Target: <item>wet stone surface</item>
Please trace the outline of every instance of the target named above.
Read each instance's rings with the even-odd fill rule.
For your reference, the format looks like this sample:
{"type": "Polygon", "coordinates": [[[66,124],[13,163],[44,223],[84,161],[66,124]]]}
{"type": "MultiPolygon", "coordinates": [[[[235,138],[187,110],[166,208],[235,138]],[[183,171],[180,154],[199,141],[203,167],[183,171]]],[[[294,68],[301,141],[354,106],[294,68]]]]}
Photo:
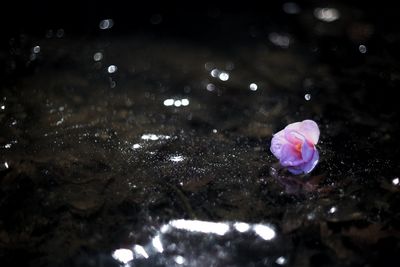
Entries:
{"type": "MultiPolygon", "coordinates": [[[[283,7],[288,16],[297,16],[287,33],[257,23],[246,29],[246,38],[225,45],[141,34],[80,39],[67,33],[58,37],[21,35],[11,39],[8,50],[1,50],[2,72],[0,91],[0,260],[2,266],[121,266],[202,266],[393,266],[400,250],[399,117],[395,95],[400,77],[397,58],[391,49],[400,40],[397,32],[386,32],[366,20],[358,8],[341,6],[340,13],[315,7],[303,10],[292,3],[283,7]],[[294,176],[281,168],[269,150],[271,136],[289,123],[313,118],[319,125],[322,134],[318,146],[321,158],[315,170],[307,176],[294,176]],[[308,36],[297,36],[294,24],[301,33],[309,30],[308,36]]],[[[157,15],[152,23],[163,23],[157,15]]]]}

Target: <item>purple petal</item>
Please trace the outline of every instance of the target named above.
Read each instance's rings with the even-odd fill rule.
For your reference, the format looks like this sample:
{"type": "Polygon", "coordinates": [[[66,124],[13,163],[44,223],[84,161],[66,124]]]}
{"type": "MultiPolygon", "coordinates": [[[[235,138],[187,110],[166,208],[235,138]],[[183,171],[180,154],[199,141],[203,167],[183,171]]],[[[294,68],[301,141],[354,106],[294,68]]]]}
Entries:
{"type": "Polygon", "coordinates": [[[281,153],[280,162],[282,166],[297,166],[303,163],[304,162],[302,158],[300,153],[297,151],[296,150],[293,145],[289,144],[286,144],[282,146],[281,153]]]}
{"type": "Polygon", "coordinates": [[[282,146],[288,143],[289,142],[285,139],[284,132],[283,130],[282,130],[275,134],[274,135],[271,141],[271,145],[270,150],[274,155],[276,157],[279,159],[281,158],[281,152],[282,146]]]}
{"type": "Polygon", "coordinates": [[[312,120],[303,120],[305,121],[293,123],[286,126],[285,130],[290,130],[295,131],[299,133],[304,136],[310,142],[314,145],[318,143],[320,132],[317,123],[312,120]]]}
{"type": "Polygon", "coordinates": [[[301,149],[302,159],[306,162],[310,161],[312,158],[315,150],[316,150],[315,146],[306,141],[307,142],[304,142],[301,149]]]}
{"type": "Polygon", "coordinates": [[[311,160],[306,162],[301,168],[302,168],[305,174],[309,173],[310,172],[314,169],[317,164],[319,160],[319,155],[318,150],[315,149],[313,156],[311,160]]]}
{"type": "Polygon", "coordinates": [[[297,122],[289,124],[284,128],[287,130],[292,130],[300,132],[301,124],[301,122],[297,122]]]}
{"type": "Polygon", "coordinates": [[[306,138],[300,133],[295,130],[290,130],[285,128],[284,131],[286,140],[291,143],[295,145],[299,144],[303,144],[305,142],[306,138]]]}
{"type": "Polygon", "coordinates": [[[317,123],[312,120],[303,120],[301,124],[301,130],[300,132],[305,136],[307,140],[314,144],[314,145],[318,143],[320,132],[319,128],[317,124],[317,123]]]}

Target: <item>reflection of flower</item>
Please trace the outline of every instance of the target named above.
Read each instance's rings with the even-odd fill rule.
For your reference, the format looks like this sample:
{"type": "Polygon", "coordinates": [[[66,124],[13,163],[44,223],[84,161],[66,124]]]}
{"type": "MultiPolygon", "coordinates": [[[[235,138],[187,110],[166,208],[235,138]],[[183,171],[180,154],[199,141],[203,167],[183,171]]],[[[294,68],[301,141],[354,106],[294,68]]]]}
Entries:
{"type": "Polygon", "coordinates": [[[299,177],[292,175],[288,175],[284,172],[281,172],[282,168],[279,163],[277,163],[272,165],[270,169],[270,173],[271,177],[275,178],[284,188],[286,193],[291,194],[295,194],[295,195],[304,193],[317,191],[322,192],[326,192],[329,188],[320,187],[320,183],[323,178],[324,180],[325,175],[316,175],[305,177],[299,180],[299,177]]]}
{"type": "Polygon", "coordinates": [[[315,146],[318,141],[320,133],[318,126],[313,120],[305,120],[303,121],[290,124],[273,136],[270,149],[273,154],[279,159],[281,165],[287,168],[291,173],[295,174],[308,173],[312,171],[317,164],[319,159],[319,155],[315,146]]]}

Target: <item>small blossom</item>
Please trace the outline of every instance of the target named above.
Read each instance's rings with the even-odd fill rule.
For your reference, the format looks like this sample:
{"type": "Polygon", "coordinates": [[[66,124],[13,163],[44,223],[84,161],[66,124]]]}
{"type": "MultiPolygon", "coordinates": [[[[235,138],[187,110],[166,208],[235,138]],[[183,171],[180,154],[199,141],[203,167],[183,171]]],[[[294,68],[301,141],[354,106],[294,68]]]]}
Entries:
{"type": "Polygon", "coordinates": [[[288,125],[282,130],[276,133],[272,138],[270,150],[279,160],[281,165],[285,167],[293,174],[310,173],[315,167],[319,160],[319,154],[316,148],[320,133],[318,126],[313,120],[305,120],[301,122],[296,122],[288,125]]]}

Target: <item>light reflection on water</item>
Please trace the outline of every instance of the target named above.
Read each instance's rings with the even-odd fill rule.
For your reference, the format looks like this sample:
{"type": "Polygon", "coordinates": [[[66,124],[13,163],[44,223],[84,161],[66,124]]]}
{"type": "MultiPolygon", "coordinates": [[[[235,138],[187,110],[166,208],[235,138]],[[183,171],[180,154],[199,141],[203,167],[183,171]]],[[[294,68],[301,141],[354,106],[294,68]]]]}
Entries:
{"type": "Polygon", "coordinates": [[[180,162],[184,160],[185,158],[183,156],[179,155],[175,155],[170,157],[170,161],[175,162],[180,162]]]}
{"type": "Polygon", "coordinates": [[[224,235],[230,230],[230,226],[228,224],[224,223],[219,223],[203,221],[193,220],[173,220],[168,224],[170,227],[182,230],[193,232],[209,233],[211,234],[224,235]]]}
{"type": "MultiPolygon", "coordinates": [[[[250,241],[254,235],[262,240],[271,242],[277,235],[274,227],[269,224],[254,224],[242,222],[214,222],[206,221],[178,219],[180,220],[172,220],[166,224],[162,225],[152,238],[149,243],[143,246],[138,244],[133,245],[131,250],[125,248],[116,249],[112,254],[113,258],[122,263],[126,264],[131,261],[127,266],[135,266],[136,259],[146,266],[146,260],[148,260],[147,265],[154,264],[155,259],[160,258],[155,261],[162,262],[162,266],[168,266],[173,262],[179,265],[185,264],[185,266],[206,266],[198,263],[204,255],[199,254],[210,253],[209,260],[215,264],[221,264],[225,257],[239,248],[241,243],[253,242],[257,245],[257,241],[250,241]],[[221,247],[218,256],[212,256],[213,251],[208,251],[208,246],[218,242],[219,238],[223,238],[230,241],[221,247]],[[199,242],[192,243],[193,238],[199,242]],[[196,255],[196,251],[200,253],[196,255]]],[[[280,255],[276,255],[275,260],[278,264],[282,265],[286,263],[287,259],[280,255]]],[[[267,247],[266,254],[270,254],[267,247]]]]}
{"type": "Polygon", "coordinates": [[[141,137],[142,140],[147,140],[145,141],[149,140],[153,141],[162,140],[167,140],[171,138],[170,136],[166,135],[149,134],[143,134],[141,137]]]}
{"type": "Polygon", "coordinates": [[[127,249],[117,249],[112,253],[112,257],[116,260],[125,264],[132,260],[133,260],[133,253],[131,250],[127,249]]]}
{"type": "Polygon", "coordinates": [[[181,99],[174,99],[171,98],[164,100],[163,104],[165,105],[163,106],[176,106],[174,107],[188,106],[190,102],[189,103],[189,99],[185,98],[181,99]]]}

